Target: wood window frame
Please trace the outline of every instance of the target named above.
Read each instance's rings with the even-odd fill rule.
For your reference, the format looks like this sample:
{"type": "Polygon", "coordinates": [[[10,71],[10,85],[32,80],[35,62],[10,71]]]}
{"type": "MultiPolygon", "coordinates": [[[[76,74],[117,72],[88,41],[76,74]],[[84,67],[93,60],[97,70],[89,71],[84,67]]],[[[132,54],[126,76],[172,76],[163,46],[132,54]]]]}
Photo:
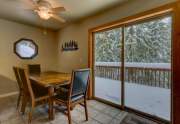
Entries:
{"type": "Polygon", "coordinates": [[[88,30],[88,65],[91,70],[90,86],[88,95],[89,99],[93,99],[94,94],[93,93],[94,85],[93,87],[94,81],[94,68],[93,70],[94,64],[94,33],[97,32],[108,30],[118,27],[123,27],[130,24],[137,23],[141,21],[158,17],[166,15],[170,13],[171,13],[172,18],[173,22],[172,27],[172,66],[172,74],[171,79],[172,80],[171,87],[172,85],[171,92],[171,124],[180,124],[180,117],[179,119],[180,111],[180,63],[180,54],[179,56],[180,50],[180,1],[178,0],[177,1],[172,3],[161,6],[144,12],[131,16],[112,22],[98,26],[94,28],[88,30]]]}

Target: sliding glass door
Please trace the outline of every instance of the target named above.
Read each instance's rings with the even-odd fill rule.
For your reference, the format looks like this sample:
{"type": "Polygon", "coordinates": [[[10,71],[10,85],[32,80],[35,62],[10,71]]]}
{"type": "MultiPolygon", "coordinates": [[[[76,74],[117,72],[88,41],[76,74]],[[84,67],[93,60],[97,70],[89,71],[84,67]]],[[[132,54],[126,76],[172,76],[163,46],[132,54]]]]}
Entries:
{"type": "Polygon", "coordinates": [[[95,64],[94,62],[95,68],[95,76],[94,91],[95,97],[113,103],[120,105],[121,103],[121,80],[120,76],[121,68],[120,70],[121,60],[121,50],[122,34],[122,30],[121,28],[117,28],[111,30],[100,32],[95,33],[94,37],[95,45],[95,64]]]}
{"type": "Polygon", "coordinates": [[[94,79],[95,77],[94,86],[94,97],[103,101],[113,103],[120,106],[125,106],[125,107],[148,116],[155,117],[159,119],[166,120],[170,121],[171,109],[171,55],[172,51],[171,48],[172,22],[172,18],[169,14],[168,16],[162,16],[141,21],[123,24],[118,27],[96,32],[94,34],[94,79]]]}
{"type": "Polygon", "coordinates": [[[125,28],[125,35],[124,33],[125,39],[125,106],[135,109],[139,111],[168,120],[170,120],[171,96],[171,24],[171,17],[162,17],[164,18],[155,19],[136,24],[130,25],[125,28]]]}

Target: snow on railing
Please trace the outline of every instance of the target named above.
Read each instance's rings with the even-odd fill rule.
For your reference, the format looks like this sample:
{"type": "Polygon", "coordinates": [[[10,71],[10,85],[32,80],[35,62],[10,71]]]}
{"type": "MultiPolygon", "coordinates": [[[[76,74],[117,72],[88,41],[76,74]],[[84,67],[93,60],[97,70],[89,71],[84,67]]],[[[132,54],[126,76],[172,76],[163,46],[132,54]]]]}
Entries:
{"type": "MultiPolygon", "coordinates": [[[[170,69],[171,68],[171,64],[169,63],[147,63],[133,62],[125,62],[125,67],[132,67],[147,68],[151,68],[166,69],[170,69]]],[[[95,62],[95,65],[98,66],[112,66],[110,67],[114,66],[117,67],[115,66],[121,67],[121,62],[95,62]]]]}
{"type": "MultiPolygon", "coordinates": [[[[171,76],[170,63],[125,63],[124,76],[124,80],[129,83],[134,83],[156,87],[167,88],[169,89],[171,85],[171,76]]],[[[119,62],[96,62],[95,65],[95,74],[97,77],[108,78],[114,80],[121,80],[121,63],[119,62]]]]}

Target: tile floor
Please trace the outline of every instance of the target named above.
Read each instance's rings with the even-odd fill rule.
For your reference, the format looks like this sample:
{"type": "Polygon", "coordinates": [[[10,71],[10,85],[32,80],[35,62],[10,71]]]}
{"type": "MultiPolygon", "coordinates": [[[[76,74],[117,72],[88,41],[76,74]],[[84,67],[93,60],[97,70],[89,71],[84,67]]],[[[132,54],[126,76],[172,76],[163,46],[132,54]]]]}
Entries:
{"type": "MultiPolygon", "coordinates": [[[[120,124],[122,120],[127,114],[127,112],[122,111],[115,108],[96,101],[94,100],[90,100],[89,102],[88,100],[88,105],[89,121],[85,121],[85,117],[84,110],[83,106],[77,105],[71,113],[72,117],[73,124],[120,124]]],[[[6,98],[0,99],[0,124],[26,124],[27,122],[27,113],[23,116],[18,112],[17,111],[15,105],[16,107],[16,101],[17,97],[10,97],[6,98]]],[[[67,117],[66,115],[59,111],[56,111],[55,116],[55,120],[51,121],[48,120],[48,118],[47,107],[43,106],[39,106],[41,107],[37,107],[33,114],[33,117],[32,124],[68,124],[67,117]],[[46,109],[43,108],[45,107],[46,109]]]]}

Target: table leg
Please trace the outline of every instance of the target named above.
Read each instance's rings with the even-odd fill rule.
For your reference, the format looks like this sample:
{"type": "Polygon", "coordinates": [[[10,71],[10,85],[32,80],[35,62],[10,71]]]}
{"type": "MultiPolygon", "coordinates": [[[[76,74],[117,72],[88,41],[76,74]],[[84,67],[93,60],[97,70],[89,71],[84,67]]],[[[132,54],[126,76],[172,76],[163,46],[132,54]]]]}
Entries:
{"type": "Polygon", "coordinates": [[[49,87],[48,91],[49,93],[49,98],[50,96],[49,101],[49,120],[54,120],[54,112],[55,114],[54,107],[53,97],[54,93],[54,87],[49,87]]]}

